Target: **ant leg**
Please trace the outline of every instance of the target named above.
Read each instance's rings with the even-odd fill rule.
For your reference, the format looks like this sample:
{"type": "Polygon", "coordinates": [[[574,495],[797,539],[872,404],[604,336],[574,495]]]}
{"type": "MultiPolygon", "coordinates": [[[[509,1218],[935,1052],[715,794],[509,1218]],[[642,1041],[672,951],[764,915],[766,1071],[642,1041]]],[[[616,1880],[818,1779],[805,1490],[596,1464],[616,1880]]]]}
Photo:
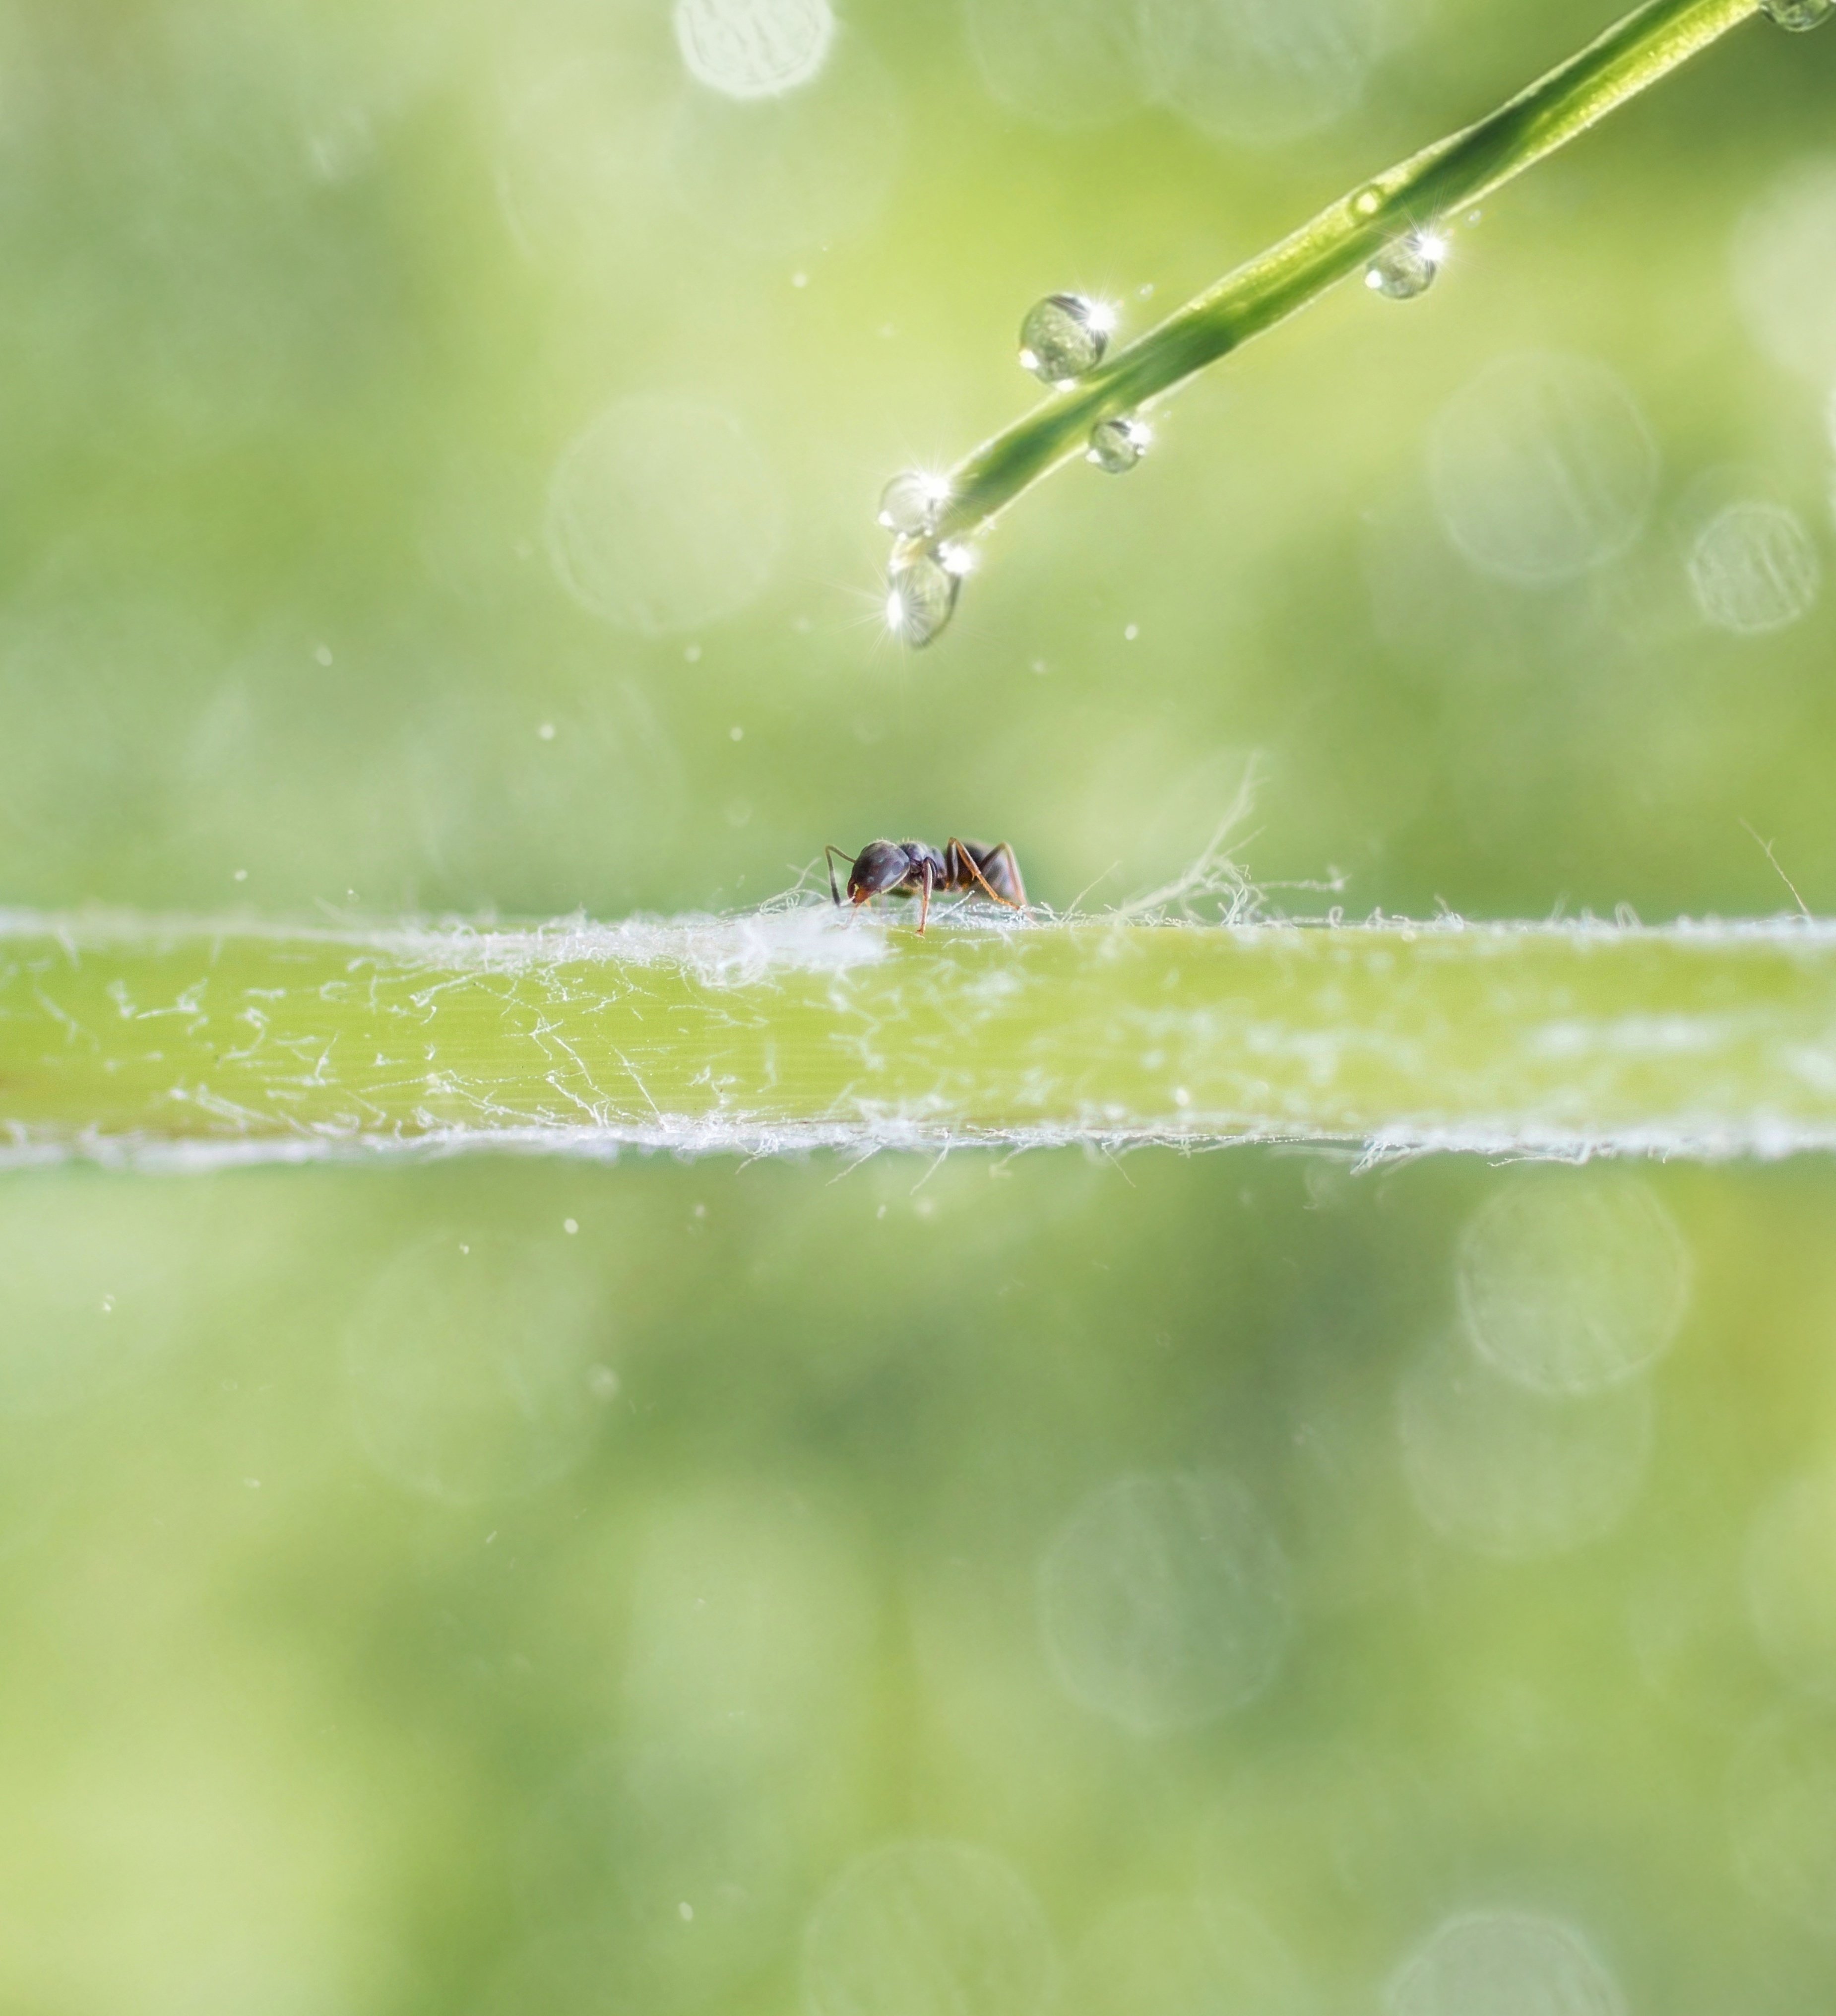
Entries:
{"type": "Polygon", "coordinates": [[[929,904],[934,879],[934,872],[927,859],[920,868],[920,913],[916,935],[925,935],[929,904]]]}
{"type": "Polygon", "coordinates": [[[1023,879],[1011,844],[1003,841],[992,852],[1005,856],[1012,887],[1019,893],[1017,907],[1025,908],[1028,902],[1023,879]]]}
{"type": "MultiPolygon", "coordinates": [[[[1021,909],[1024,905],[999,894],[992,886],[965,844],[953,837],[948,843],[947,852],[951,860],[960,863],[976,884],[992,900],[1007,907],[1021,909]]],[[[1012,865],[1012,855],[1009,849],[1010,862],[1012,865]]]]}
{"type": "Polygon", "coordinates": [[[840,848],[830,844],[825,847],[824,850],[833,902],[840,908],[841,898],[834,874],[833,858],[839,855],[843,859],[852,863],[853,857],[840,848]]]}

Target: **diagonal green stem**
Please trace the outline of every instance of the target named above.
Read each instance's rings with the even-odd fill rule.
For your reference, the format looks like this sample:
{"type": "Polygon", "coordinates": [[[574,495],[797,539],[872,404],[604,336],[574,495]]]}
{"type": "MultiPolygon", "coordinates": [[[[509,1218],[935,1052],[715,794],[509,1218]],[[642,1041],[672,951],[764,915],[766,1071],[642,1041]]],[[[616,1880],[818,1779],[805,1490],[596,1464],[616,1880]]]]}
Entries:
{"type": "Polygon", "coordinates": [[[1337,201],[1280,243],[1240,267],[1076,383],[981,445],[953,470],[940,537],[961,536],[987,525],[1035,482],[1085,451],[1092,428],[1101,420],[1143,410],[1223,356],[1285,319],[1361,268],[1398,236],[1481,200],[1575,138],[1759,11],[1761,0],[1648,0],[1586,49],[1476,124],[1428,147],[1337,201]]]}
{"type": "Polygon", "coordinates": [[[1450,1147],[1512,1152],[1764,1154],[1836,1147],[1836,930],[1807,921],[1641,929],[1602,926],[1148,927],[1116,922],[933,927],[930,935],[823,908],[776,915],[498,931],[291,930],[144,919],[0,917],[0,1163],[64,1157],[195,1164],[492,1147],[603,1155],[628,1145],[695,1154],[1011,1144],[1338,1141],[1381,1154],[1450,1147]]]}

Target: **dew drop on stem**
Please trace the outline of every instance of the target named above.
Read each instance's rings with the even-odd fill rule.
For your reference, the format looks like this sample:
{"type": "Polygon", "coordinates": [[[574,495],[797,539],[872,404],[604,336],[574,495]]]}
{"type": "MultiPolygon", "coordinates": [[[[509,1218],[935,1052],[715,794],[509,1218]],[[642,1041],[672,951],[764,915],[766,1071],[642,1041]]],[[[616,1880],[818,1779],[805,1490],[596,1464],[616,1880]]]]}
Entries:
{"type": "Polygon", "coordinates": [[[1836,0],[1761,0],[1762,10],[1777,24],[1791,31],[1805,31],[1817,27],[1836,14],[1836,0]]]}
{"type": "Polygon", "coordinates": [[[901,537],[924,537],[934,531],[949,493],[946,479],[920,471],[908,470],[895,476],[885,486],[880,500],[878,522],[884,528],[901,537]]]}
{"type": "Polygon", "coordinates": [[[1445,257],[1445,242],[1431,233],[1412,231],[1378,252],[1366,269],[1366,284],[1370,290],[1389,299],[1409,300],[1424,293],[1433,283],[1445,257]]]}
{"type": "Polygon", "coordinates": [[[927,644],[947,626],[954,612],[960,583],[960,571],[952,570],[931,553],[920,552],[905,559],[896,555],[889,576],[884,615],[888,631],[908,646],[916,649],[927,644]]]}
{"type": "Polygon", "coordinates": [[[1047,384],[1061,384],[1082,377],[1096,367],[1104,356],[1113,324],[1112,311],[1082,295],[1057,293],[1042,298],[1026,313],[1020,332],[1020,360],[1023,366],[1047,384]]]}
{"type": "Polygon", "coordinates": [[[1113,474],[1125,473],[1135,466],[1151,445],[1152,432],[1143,423],[1129,416],[1118,416],[1099,422],[1092,430],[1085,459],[1104,472],[1113,474]]]}

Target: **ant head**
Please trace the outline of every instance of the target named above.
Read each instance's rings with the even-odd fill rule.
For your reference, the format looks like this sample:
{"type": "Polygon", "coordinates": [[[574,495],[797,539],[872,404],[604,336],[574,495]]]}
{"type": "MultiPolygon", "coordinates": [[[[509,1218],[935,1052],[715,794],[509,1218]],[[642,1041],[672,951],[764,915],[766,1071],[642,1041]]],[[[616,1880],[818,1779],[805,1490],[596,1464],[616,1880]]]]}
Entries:
{"type": "Polygon", "coordinates": [[[849,900],[858,905],[870,897],[896,889],[907,877],[912,866],[905,849],[897,842],[877,839],[863,848],[851,869],[847,885],[849,900]]]}

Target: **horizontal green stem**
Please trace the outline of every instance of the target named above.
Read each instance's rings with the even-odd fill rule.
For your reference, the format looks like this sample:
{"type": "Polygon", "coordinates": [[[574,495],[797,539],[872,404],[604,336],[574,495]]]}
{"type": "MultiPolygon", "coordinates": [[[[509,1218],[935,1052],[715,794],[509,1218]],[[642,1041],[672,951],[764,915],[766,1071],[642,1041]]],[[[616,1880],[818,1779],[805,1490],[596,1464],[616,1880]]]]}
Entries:
{"type": "Polygon", "coordinates": [[[1109,922],[911,929],[822,910],[513,931],[256,930],[244,924],[19,916],[0,923],[0,1154],[14,1161],[79,1154],[106,1160],[291,1158],[481,1145],[607,1154],[627,1143],[689,1153],[943,1147],[959,1143],[1337,1141],[1382,1154],[1446,1147],[1505,1151],[1766,1154],[1836,1147],[1836,931],[1805,922],[1621,929],[1602,926],[1154,927],[1109,922]]]}
{"type": "Polygon", "coordinates": [[[1144,410],[1205,367],[1283,319],[1357,270],[1405,230],[1430,224],[1485,197],[1582,132],[1759,11],[1759,0],[1649,0],[1585,50],[1478,123],[1424,149],[1341,199],[1280,243],[1233,272],[1076,383],[983,444],[949,473],[950,498],[939,535],[963,535],[986,525],[1035,482],[1085,450],[1092,427],[1102,419],[1144,410]]]}

